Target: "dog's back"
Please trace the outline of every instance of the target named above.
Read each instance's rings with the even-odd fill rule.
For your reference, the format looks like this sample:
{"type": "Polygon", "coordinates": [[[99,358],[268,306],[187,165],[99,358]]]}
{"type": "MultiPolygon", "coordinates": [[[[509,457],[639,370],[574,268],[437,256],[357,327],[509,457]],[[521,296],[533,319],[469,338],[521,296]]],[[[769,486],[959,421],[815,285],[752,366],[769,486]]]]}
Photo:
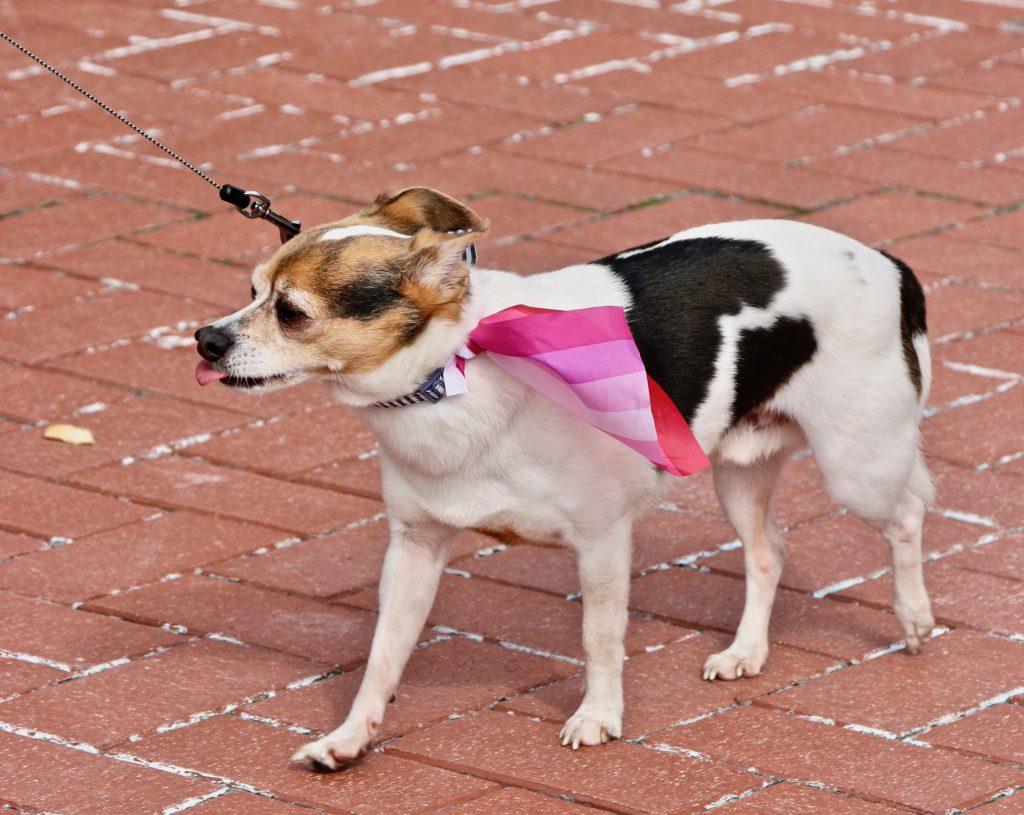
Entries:
{"type": "Polygon", "coordinates": [[[900,261],[829,230],[798,222],[765,220],[717,224],[700,227],[595,261],[628,290],[627,317],[648,371],[671,396],[707,450],[726,434],[747,420],[794,411],[799,419],[810,397],[833,391],[835,400],[883,397],[921,404],[929,381],[923,292],[912,271],[900,261]],[[894,352],[903,364],[893,366],[894,352]]]}

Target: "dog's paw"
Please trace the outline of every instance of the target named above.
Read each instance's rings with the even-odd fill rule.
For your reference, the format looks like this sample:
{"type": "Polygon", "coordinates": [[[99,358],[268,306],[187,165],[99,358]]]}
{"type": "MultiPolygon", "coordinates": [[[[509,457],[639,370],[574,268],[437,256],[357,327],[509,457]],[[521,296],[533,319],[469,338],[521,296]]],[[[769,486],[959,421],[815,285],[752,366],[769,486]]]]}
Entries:
{"type": "Polygon", "coordinates": [[[904,629],[907,653],[918,654],[922,647],[930,638],[936,625],[930,610],[924,610],[917,614],[901,613],[901,610],[897,609],[897,615],[904,629]]]}
{"type": "Polygon", "coordinates": [[[292,762],[318,772],[333,772],[355,761],[369,750],[369,742],[360,744],[341,735],[330,734],[320,739],[303,745],[291,758],[292,762]]]}
{"type": "Polygon", "coordinates": [[[591,746],[602,744],[613,738],[619,738],[621,734],[621,714],[616,712],[599,712],[593,709],[586,709],[582,706],[565,723],[560,733],[560,739],[563,746],[571,745],[574,750],[578,749],[580,745],[591,746]]]}
{"type": "Polygon", "coordinates": [[[727,680],[737,679],[745,676],[753,676],[759,674],[767,657],[767,650],[744,653],[728,649],[709,656],[703,665],[703,679],[708,680],[722,679],[727,680]]]}

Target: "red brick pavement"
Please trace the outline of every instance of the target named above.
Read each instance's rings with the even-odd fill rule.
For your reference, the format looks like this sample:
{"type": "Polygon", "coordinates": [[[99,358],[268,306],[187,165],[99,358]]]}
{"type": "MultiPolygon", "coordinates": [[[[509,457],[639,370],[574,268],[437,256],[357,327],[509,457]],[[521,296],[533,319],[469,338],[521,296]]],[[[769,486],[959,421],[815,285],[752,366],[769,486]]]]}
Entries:
{"type": "Polygon", "coordinates": [[[528,547],[506,550],[480,535],[465,534],[387,723],[381,750],[345,774],[314,776],[287,764],[299,742],[339,722],[360,678],[375,617],[374,588],[385,542],[373,438],[315,385],[255,400],[193,385],[189,336],[198,323],[245,300],[249,265],[274,247],[274,232],[225,210],[208,189],[6,45],[0,48],[0,674],[0,808],[18,813],[484,815],[677,814],[717,807],[727,814],[1024,812],[1024,450],[1019,430],[1024,413],[1024,5],[1018,0],[644,0],[88,0],[0,2],[0,25],[222,179],[272,193],[285,213],[313,223],[344,214],[385,188],[428,183],[465,198],[495,224],[482,261],[526,273],[555,268],[704,222],[749,217],[794,217],[838,229],[902,255],[927,282],[936,378],[924,435],[940,492],[926,527],[926,571],[939,620],[951,629],[913,659],[900,650],[881,539],[831,505],[811,460],[793,462],[777,503],[793,545],[772,630],[775,647],[763,675],[731,684],[701,682],[697,669],[737,624],[743,565],[705,474],[682,482],[637,532],[624,741],[574,753],[556,745],[557,728],[581,693],[578,587],[569,553],[528,547]],[[97,445],[78,449],[42,440],[41,426],[64,419],[94,430],[97,445]]]}

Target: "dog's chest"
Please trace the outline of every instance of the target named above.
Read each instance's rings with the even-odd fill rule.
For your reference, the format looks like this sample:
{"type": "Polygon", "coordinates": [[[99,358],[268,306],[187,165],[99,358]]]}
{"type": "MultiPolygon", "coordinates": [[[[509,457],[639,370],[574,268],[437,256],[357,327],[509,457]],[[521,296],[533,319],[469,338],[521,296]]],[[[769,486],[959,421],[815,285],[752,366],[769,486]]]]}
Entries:
{"type": "Polygon", "coordinates": [[[493,390],[480,376],[469,394],[445,400],[437,405],[400,409],[372,422],[381,442],[384,494],[389,514],[407,521],[432,520],[457,528],[473,528],[529,543],[558,544],[593,533],[635,509],[657,481],[655,469],[641,456],[558,407],[539,394],[505,381],[493,390]]]}

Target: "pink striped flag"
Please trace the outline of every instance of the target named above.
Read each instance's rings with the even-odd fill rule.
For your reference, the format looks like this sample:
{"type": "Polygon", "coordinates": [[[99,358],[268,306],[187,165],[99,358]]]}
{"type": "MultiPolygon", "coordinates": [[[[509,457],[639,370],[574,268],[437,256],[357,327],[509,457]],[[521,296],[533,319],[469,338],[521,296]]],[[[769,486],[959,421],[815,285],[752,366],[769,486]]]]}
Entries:
{"type": "Polygon", "coordinates": [[[561,311],[517,305],[484,317],[471,334],[469,348],[474,353],[487,352],[495,363],[575,415],[638,452],[663,469],[677,476],[691,475],[710,465],[679,410],[658,384],[648,376],[621,307],[607,306],[561,311]]]}

